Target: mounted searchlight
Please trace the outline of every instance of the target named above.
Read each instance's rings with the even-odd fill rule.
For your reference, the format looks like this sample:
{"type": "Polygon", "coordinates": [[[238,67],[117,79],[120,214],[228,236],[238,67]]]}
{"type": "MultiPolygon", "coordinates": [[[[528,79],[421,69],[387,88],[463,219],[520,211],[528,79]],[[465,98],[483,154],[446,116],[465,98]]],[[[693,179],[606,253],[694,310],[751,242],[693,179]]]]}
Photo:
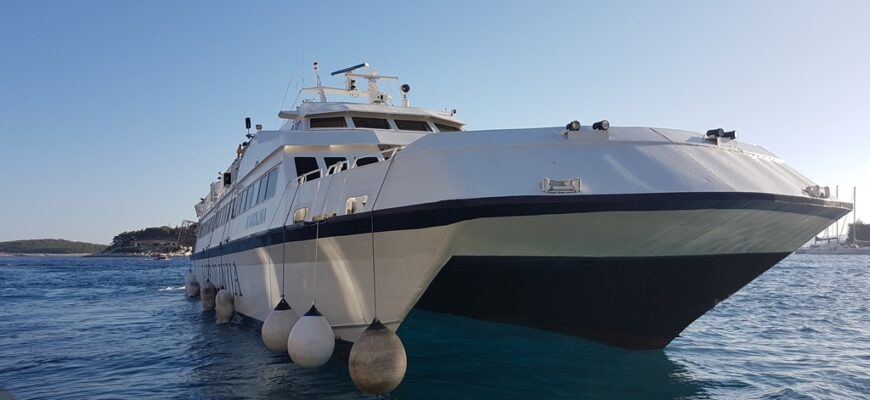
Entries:
{"type": "Polygon", "coordinates": [[[593,123],[593,129],[596,130],[608,130],[610,126],[610,125],[608,120],[603,120],[593,123]]]}
{"type": "Polygon", "coordinates": [[[735,139],[737,138],[737,131],[735,130],[730,131],[726,131],[722,128],[716,128],[718,129],[713,129],[706,131],[705,138],[711,141],[716,141],[720,138],[724,138],[735,139]]]}
{"type": "Polygon", "coordinates": [[[581,127],[581,125],[579,121],[575,120],[570,122],[566,125],[566,129],[569,131],[579,131],[581,127]]]}

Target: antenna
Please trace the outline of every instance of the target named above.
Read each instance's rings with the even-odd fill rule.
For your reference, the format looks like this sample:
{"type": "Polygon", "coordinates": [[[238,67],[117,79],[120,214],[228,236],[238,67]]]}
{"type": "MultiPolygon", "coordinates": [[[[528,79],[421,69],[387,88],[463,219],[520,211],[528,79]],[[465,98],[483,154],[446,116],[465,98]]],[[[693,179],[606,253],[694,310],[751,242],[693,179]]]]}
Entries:
{"type": "Polygon", "coordinates": [[[344,73],[348,73],[360,68],[368,67],[371,66],[367,63],[365,62],[360,64],[359,64],[339,70],[335,71],[331,73],[331,76],[333,76],[344,73]]]}
{"type": "Polygon", "coordinates": [[[319,94],[321,102],[327,102],[326,93],[356,97],[362,94],[368,95],[370,104],[387,104],[391,99],[390,95],[379,90],[377,83],[378,80],[397,80],[398,76],[389,76],[379,75],[377,71],[371,70],[368,73],[362,74],[352,72],[361,68],[369,67],[369,63],[363,63],[332,72],[331,75],[344,74],[346,79],[345,88],[324,87],[321,82],[319,72],[319,64],[315,61],[314,66],[317,82],[315,87],[305,88],[301,89],[301,92],[313,92],[319,94]],[[357,88],[357,79],[363,79],[367,81],[367,90],[361,90],[357,88]]]}
{"type": "Polygon", "coordinates": [[[320,100],[321,102],[325,102],[327,101],[324,90],[322,89],[322,85],[319,73],[319,65],[318,61],[313,63],[313,68],[315,72],[316,78],[316,86],[319,90],[320,100]]]}

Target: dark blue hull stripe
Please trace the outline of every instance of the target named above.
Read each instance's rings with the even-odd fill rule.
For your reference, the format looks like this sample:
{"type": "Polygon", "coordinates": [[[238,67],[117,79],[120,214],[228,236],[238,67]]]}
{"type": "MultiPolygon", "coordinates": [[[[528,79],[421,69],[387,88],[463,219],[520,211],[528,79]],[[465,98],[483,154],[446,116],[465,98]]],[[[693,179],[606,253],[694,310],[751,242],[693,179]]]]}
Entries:
{"type": "Polygon", "coordinates": [[[507,257],[471,256],[454,257],[443,267],[414,307],[420,309],[516,324],[578,336],[629,349],[663,349],[689,324],[781,260],[790,253],[757,253],[690,256],[627,257],[507,257]]]}
{"type": "MultiPolygon", "coordinates": [[[[740,209],[765,210],[817,216],[833,220],[847,213],[851,208],[851,204],[811,198],[760,193],[710,192],[686,192],[679,193],[624,194],[614,195],[550,195],[499,197],[451,200],[379,210],[375,211],[374,231],[379,232],[437,227],[479,218],[622,211],[658,211],[724,209],[740,209]]],[[[304,223],[271,229],[198,252],[191,256],[192,260],[214,257],[287,242],[294,242],[314,239],[316,234],[315,223],[304,223]]],[[[320,223],[320,234],[322,238],[371,232],[371,212],[337,216],[320,223]]]]}

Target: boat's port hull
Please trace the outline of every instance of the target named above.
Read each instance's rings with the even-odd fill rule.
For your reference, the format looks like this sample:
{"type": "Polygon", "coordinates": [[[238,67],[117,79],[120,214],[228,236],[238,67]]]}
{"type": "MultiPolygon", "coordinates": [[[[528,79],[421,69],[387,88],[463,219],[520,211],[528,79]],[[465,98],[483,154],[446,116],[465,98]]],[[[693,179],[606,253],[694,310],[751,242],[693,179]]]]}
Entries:
{"type": "Polygon", "coordinates": [[[421,309],[522,325],[579,336],[626,348],[637,349],[657,349],[665,347],[689,324],[782,259],[790,253],[755,253],[677,256],[637,257],[580,257],[458,256],[451,259],[430,285],[415,307],[421,309]]]}

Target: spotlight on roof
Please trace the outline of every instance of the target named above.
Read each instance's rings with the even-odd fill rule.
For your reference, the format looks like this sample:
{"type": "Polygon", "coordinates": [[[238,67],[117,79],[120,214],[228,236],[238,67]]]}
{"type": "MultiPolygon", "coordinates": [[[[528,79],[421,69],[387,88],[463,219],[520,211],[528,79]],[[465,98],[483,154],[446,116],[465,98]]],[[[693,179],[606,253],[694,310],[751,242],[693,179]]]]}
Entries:
{"type": "Polygon", "coordinates": [[[401,92],[406,94],[410,92],[410,86],[407,84],[402,84],[400,88],[401,92]]]}
{"type": "Polygon", "coordinates": [[[608,130],[610,126],[610,125],[608,120],[603,120],[593,123],[593,129],[596,130],[608,130]]]}
{"type": "Polygon", "coordinates": [[[706,137],[709,138],[716,138],[721,137],[725,133],[724,129],[720,128],[716,128],[718,129],[712,129],[707,131],[706,133],[706,137]]]}
{"type": "Polygon", "coordinates": [[[570,122],[566,125],[566,129],[570,131],[579,131],[581,127],[581,126],[580,122],[576,120],[570,122]]]}
{"type": "Polygon", "coordinates": [[[712,129],[705,132],[706,139],[710,140],[714,140],[717,138],[724,138],[737,139],[737,131],[735,130],[730,131],[726,131],[722,128],[718,128],[716,129],[712,129]]]}

